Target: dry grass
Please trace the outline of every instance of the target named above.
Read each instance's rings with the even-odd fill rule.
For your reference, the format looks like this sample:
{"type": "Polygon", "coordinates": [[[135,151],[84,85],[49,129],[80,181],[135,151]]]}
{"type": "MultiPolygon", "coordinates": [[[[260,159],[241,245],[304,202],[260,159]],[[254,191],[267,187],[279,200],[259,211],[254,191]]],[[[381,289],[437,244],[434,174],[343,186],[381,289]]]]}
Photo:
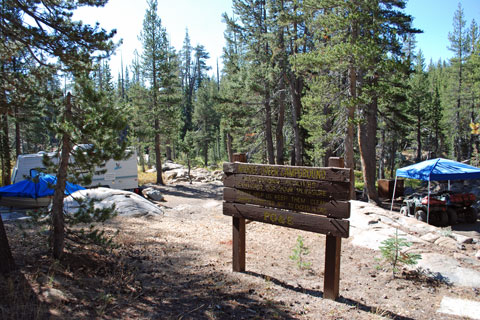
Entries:
{"type": "Polygon", "coordinates": [[[145,184],[152,183],[156,183],[156,172],[145,172],[139,171],[138,174],[138,183],[140,186],[145,184]]]}

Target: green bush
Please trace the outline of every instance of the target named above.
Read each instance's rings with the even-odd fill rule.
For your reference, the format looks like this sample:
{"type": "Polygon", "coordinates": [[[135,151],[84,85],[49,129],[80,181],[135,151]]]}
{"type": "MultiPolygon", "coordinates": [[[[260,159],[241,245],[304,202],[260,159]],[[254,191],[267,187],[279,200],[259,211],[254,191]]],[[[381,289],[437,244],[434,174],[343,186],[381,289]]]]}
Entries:
{"type": "Polygon", "coordinates": [[[395,236],[387,239],[381,242],[382,246],[378,247],[381,251],[383,261],[390,265],[392,267],[393,279],[398,271],[398,267],[402,265],[416,265],[419,259],[421,259],[421,255],[413,253],[406,253],[404,249],[408,248],[412,245],[404,238],[398,238],[398,229],[396,229],[395,236]]]}

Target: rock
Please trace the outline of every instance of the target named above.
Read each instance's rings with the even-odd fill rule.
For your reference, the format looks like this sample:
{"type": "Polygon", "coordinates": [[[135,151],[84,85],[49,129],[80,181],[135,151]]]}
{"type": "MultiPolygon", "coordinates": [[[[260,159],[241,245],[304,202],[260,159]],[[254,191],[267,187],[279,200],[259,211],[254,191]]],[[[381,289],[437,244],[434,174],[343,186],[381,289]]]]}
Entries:
{"type": "Polygon", "coordinates": [[[142,189],[142,194],[146,197],[147,197],[155,201],[161,201],[165,198],[164,197],[159,190],[154,189],[150,187],[143,190],[142,189]]]}
{"type": "Polygon", "coordinates": [[[436,240],[440,238],[440,235],[439,235],[435,233],[430,232],[420,237],[422,240],[434,243],[436,240]]]}
{"type": "Polygon", "coordinates": [[[457,241],[449,237],[439,237],[434,243],[434,244],[452,249],[457,249],[457,241]]]}
{"type": "Polygon", "coordinates": [[[370,220],[368,221],[368,225],[376,224],[381,220],[379,219],[373,219],[375,220],[370,220]]]}
{"type": "Polygon", "coordinates": [[[475,256],[476,258],[480,260],[480,250],[478,250],[475,256]]]}
{"type": "Polygon", "coordinates": [[[480,313],[478,312],[480,309],[480,302],[476,301],[447,297],[449,296],[444,296],[440,304],[440,308],[436,312],[446,314],[453,315],[457,318],[468,319],[480,319],[480,313]]]}
{"type": "Polygon", "coordinates": [[[173,171],[166,171],[168,172],[164,172],[163,175],[164,179],[167,181],[173,180],[177,175],[177,172],[173,171]]]}
{"type": "Polygon", "coordinates": [[[480,272],[470,268],[462,267],[459,261],[453,257],[444,254],[430,253],[422,253],[421,258],[416,266],[426,270],[430,270],[436,279],[458,286],[475,287],[480,287],[480,272]]]}
{"type": "Polygon", "coordinates": [[[177,169],[183,169],[184,167],[184,166],[180,164],[174,163],[172,161],[168,161],[162,165],[162,172],[164,172],[177,169]]]}
{"type": "Polygon", "coordinates": [[[463,244],[471,244],[473,242],[473,238],[465,236],[460,234],[452,233],[452,235],[458,243],[463,244]]]}
{"type": "Polygon", "coordinates": [[[48,288],[48,289],[42,292],[42,295],[45,300],[45,302],[54,304],[58,304],[63,302],[68,301],[68,299],[66,295],[63,291],[56,289],[52,288],[48,288]]]}
{"type": "Polygon", "coordinates": [[[156,172],[156,168],[155,167],[147,170],[146,171],[147,173],[151,173],[156,172]]]}
{"type": "Polygon", "coordinates": [[[161,208],[141,196],[134,193],[122,190],[106,188],[91,188],[93,189],[81,190],[76,192],[64,199],[64,209],[67,214],[73,214],[78,211],[80,206],[77,200],[95,199],[94,208],[99,209],[109,208],[114,204],[118,215],[135,216],[162,215],[164,214],[161,208]]]}
{"type": "Polygon", "coordinates": [[[458,243],[457,244],[457,249],[462,250],[466,250],[466,248],[464,244],[458,243]]]}

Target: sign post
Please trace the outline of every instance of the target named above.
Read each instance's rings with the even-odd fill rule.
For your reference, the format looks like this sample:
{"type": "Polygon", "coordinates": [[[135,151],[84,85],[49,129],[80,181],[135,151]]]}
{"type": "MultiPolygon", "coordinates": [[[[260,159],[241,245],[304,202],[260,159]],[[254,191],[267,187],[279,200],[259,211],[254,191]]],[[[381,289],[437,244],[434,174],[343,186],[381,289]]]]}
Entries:
{"type": "MultiPolygon", "coordinates": [[[[232,216],[233,236],[232,235],[233,256],[232,261],[233,271],[237,272],[241,272],[245,271],[246,259],[246,253],[245,255],[246,247],[246,227],[245,218],[240,217],[232,216]]],[[[238,153],[233,154],[233,162],[247,162],[246,154],[238,153]]]]}
{"type": "Polygon", "coordinates": [[[349,224],[350,206],[349,200],[351,195],[352,183],[352,170],[343,168],[343,158],[332,158],[329,163],[330,167],[323,168],[307,167],[298,167],[275,165],[250,164],[238,162],[230,163],[224,163],[224,196],[223,213],[233,217],[233,271],[245,271],[245,219],[286,227],[318,233],[326,234],[324,297],[333,300],[338,299],[339,293],[341,238],[349,237],[349,224]]]}

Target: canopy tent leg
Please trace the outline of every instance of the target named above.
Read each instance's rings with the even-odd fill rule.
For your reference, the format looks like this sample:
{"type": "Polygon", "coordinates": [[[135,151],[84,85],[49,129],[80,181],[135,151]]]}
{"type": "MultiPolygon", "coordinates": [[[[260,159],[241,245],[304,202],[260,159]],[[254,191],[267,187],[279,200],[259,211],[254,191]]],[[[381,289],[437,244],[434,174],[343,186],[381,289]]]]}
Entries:
{"type": "Polygon", "coordinates": [[[396,190],[397,179],[397,175],[395,178],[395,180],[394,187],[392,197],[391,206],[390,210],[391,212],[393,208],[393,204],[396,190]]]}
{"type": "Polygon", "coordinates": [[[430,179],[428,182],[428,189],[427,206],[427,224],[429,224],[429,217],[430,201],[430,179]]]}

